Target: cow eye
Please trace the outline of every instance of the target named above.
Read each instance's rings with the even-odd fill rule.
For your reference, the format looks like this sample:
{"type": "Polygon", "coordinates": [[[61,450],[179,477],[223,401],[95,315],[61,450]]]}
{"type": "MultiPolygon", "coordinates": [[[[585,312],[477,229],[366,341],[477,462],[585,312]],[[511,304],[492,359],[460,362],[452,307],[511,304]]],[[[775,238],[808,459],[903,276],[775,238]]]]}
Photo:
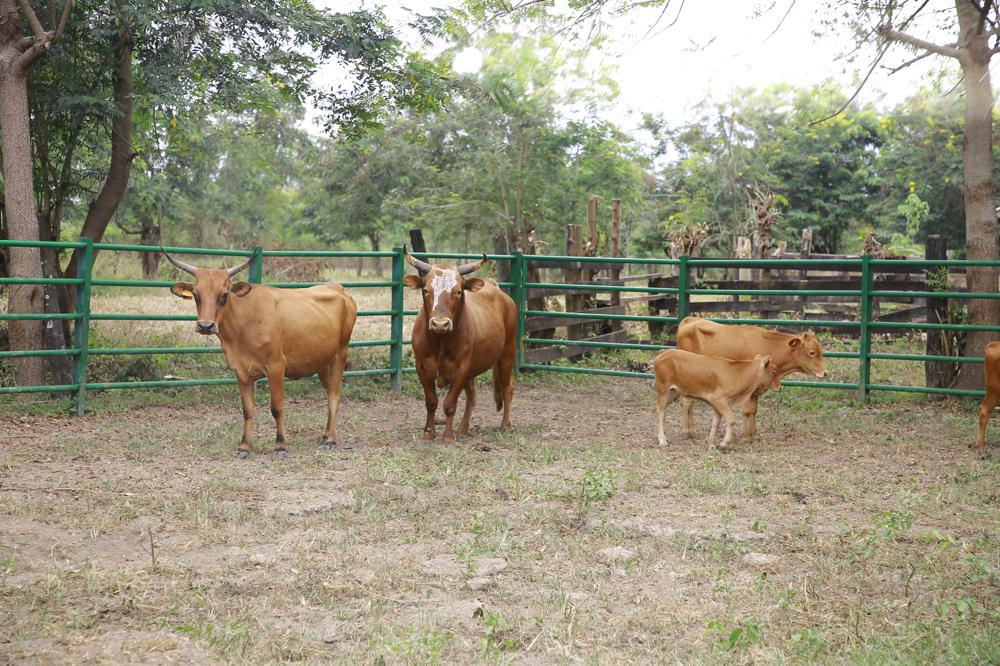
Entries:
{"type": "Polygon", "coordinates": [[[226,303],[228,299],[229,292],[225,292],[219,297],[218,302],[220,306],[224,306],[226,303]]]}

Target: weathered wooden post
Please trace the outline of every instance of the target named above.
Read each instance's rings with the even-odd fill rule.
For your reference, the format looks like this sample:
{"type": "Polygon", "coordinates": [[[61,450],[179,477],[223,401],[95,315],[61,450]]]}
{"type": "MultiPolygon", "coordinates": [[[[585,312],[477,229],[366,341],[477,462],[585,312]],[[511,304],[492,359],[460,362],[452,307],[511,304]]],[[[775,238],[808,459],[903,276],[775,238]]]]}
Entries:
{"type": "MultiPolygon", "coordinates": [[[[813,233],[810,228],[804,228],[801,234],[800,259],[806,260],[810,259],[813,233]]],[[[798,275],[800,283],[799,288],[804,289],[808,288],[808,270],[805,266],[801,266],[798,275]]],[[[806,300],[804,296],[796,296],[797,305],[796,309],[800,314],[804,312],[806,300]]]]}
{"type": "MultiPolygon", "coordinates": [[[[507,232],[503,230],[496,233],[493,238],[494,253],[500,255],[511,255],[507,232]]],[[[498,282],[510,282],[511,278],[511,262],[507,261],[497,261],[495,264],[497,272],[497,278],[498,282]]],[[[513,295],[514,291],[512,287],[504,287],[503,290],[508,294],[513,295]]]]}
{"type": "MultiPolygon", "coordinates": [[[[612,220],[610,238],[610,253],[612,257],[621,257],[621,199],[613,199],[611,202],[611,210],[612,220]]],[[[621,292],[613,291],[610,297],[610,305],[616,307],[621,305],[621,292]]],[[[611,282],[616,285],[621,277],[621,269],[615,268],[610,271],[611,282]]],[[[612,331],[618,331],[622,330],[622,320],[611,320],[611,327],[612,331]]]]}
{"type": "MultiPolygon", "coordinates": [[[[742,260],[748,259],[752,257],[751,241],[749,237],[738,237],[736,247],[736,258],[742,260]]],[[[739,283],[739,288],[743,288],[745,282],[752,282],[753,278],[753,269],[740,267],[737,272],[737,279],[739,283]]],[[[750,300],[750,297],[737,295],[733,297],[734,302],[750,300]]],[[[755,287],[752,283],[749,287],[755,287]]],[[[744,313],[738,312],[739,316],[744,313]]]]}
{"type": "MultiPolygon", "coordinates": [[[[945,361],[925,361],[925,383],[927,387],[947,387],[952,382],[955,372],[953,363],[945,361]]],[[[944,356],[949,355],[950,347],[946,342],[953,333],[948,330],[940,330],[928,329],[926,333],[926,355],[944,356]]],[[[925,291],[946,291],[948,287],[948,268],[944,266],[928,266],[925,271],[925,291]]],[[[947,298],[927,298],[926,303],[926,322],[935,324],[947,322],[947,298]]],[[[941,235],[928,235],[925,245],[925,260],[946,260],[946,241],[941,235]]]]}
{"type": "MultiPolygon", "coordinates": [[[[579,256],[582,252],[582,229],[580,224],[567,224],[566,239],[566,256],[579,256]]],[[[585,310],[584,306],[585,298],[578,291],[572,290],[565,296],[566,312],[579,312],[585,310]]],[[[581,282],[581,268],[563,268],[564,283],[575,284],[581,282]]],[[[583,324],[567,325],[567,339],[575,340],[584,338],[583,324]]]]}

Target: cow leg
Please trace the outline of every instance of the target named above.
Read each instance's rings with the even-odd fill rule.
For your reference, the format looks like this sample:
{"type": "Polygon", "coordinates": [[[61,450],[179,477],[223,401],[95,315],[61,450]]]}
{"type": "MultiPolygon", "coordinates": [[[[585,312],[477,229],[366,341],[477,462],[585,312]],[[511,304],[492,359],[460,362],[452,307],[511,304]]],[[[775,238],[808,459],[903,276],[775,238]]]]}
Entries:
{"type": "Polygon", "coordinates": [[[466,380],[465,387],[466,403],[458,435],[461,436],[469,435],[471,415],[476,403],[476,386],[474,377],[466,380]]]}
{"type": "Polygon", "coordinates": [[[735,417],[729,405],[724,403],[712,406],[716,409],[715,423],[717,424],[720,419],[720,415],[726,419],[726,424],[727,428],[723,441],[719,443],[718,448],[724,451],[732,441],[735,428],[735,417]]]}
{"type": "Polygon", "coordinates": [[[253,438],[252,423],[255,414],[254,393],[254,383],[252,380],[247,382],[238,382],[239,391],[242,405],[243,419],[243,435],[240,443],[238,447],[238,456],[241,460],[247,458],[252,449],[253,438]]]}
{"type": "Polygon", "coordinates": [[[467,381],[465,376],[468,372],[463,369],[454,371],[449,388],[444,400],[443,408],[446,420],[444,432],[442,438],[442,443],[447,444],[454,444],[455,440],[453,428],[453,421],[457,406],[458,399],[467,381]]]}
{"type": "Polygon", "coordinates": [[[660,446],[667,446],[665,431],[666,409],[677,397],[678,393],[672,389],[662,389],[658,387],[657,402],[657,415],[658,437],[658,442],[660,446]]]}
{"type": "Polygon", "coordinates": [[[433,441],[436,436],[435,415],[438,404],[438,397],[434,379],[418,361],[417,368],[417,373],[421,383],[424,392],[426,412],[426,419],[425,426],[422,437],[423,441],[433,441]]]}
{"type": "Polygon", "coordinates": [[[716,441],[718,428],[721,418],[721,416],[717,408],[713,405],[713,417],[710,433],[706,441],[707,445],[714,446],[716,441]]]}
{"type": "Polygon", "coordinates": [[[742,406],[743,426],[741,434],[741,439],[752,440],[757,437],[757,423],[756,419],[759,403],[759,395],[755,391],[742,406]]]}
{"type": "Polygon", "coordinates": [[[513,380],[514,352],[503,355],[494,369],[494,381],[495,401],[499,397],[503,407],[503,413],[500,428],[501,432],[514,429],[510,417],[513,391],[513,380]]]}
{"type": "Polygon", "coordinates": [[[981,456],[985,456],[986,452],[986,430],[989,419],[1000,398],[1000,392],[995,392],[988,390],[986,396],[981,404],[979,411],[979,425],[976,446],[977,453],[981,456]]]}
{"type": "Polygon", "coordinates": [[[270,405],[271,413],[275,420],[276,436],[274,451],[274,459],[283,459],[287,454],[287,439],[284,424],[284,368],[279,372],[273,372],[268,375],[268,380],[270,388],[270,405]]]}
{"type": "Polygon", "coordinates": [[[693,433],[693,399],[681,396],[680,400],[681,410],[680,416],[681,428],[683,433],[686,437],[690,437],[693,433]]]}
{"type": "Polygon", "coordinates": [[[342,379],[347,363],[348,349],[344,348],[329,366],[320,373],[320,379],[327,393],[328,403],[328,419],[326,429],[319,446],[325,450],[334,451],[337,446],[337,439],[336,424],[341,398],[342,379]]]}

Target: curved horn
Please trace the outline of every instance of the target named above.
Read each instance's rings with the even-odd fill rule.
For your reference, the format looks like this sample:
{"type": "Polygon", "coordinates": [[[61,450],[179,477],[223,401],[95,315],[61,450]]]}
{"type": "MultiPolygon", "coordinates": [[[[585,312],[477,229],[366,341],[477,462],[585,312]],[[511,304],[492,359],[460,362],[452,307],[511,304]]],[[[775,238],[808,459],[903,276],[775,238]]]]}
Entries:
{"type": "Polygon", "coordinates": [[[486,264],[487,260],[487,256],[484,252],[481,259],[477,261],[461,265],[457,267],[458,272],[461,276],[478,270],[486,264]]]}
{"type": "Polygon", "coordinates": [[[241,264],[235,267],[227,269],[227,274],[231,277],[246,268],[253,260],[252,256],[241,264]]]}
{"type": "Polygon", "coordinates": [[[404,244],[403,251],[404,260],[423,274],[430,272],[432,265],[428,263],[411,256],[407,251],[404,244]]]}
{"type": "Polygon", "coordinates": [[[161,245],[161,251],[166,257],[171,264],[180,269],[193,275],[195,274],[198,269],[194,266],[181,261],[171,256],[161,245]]]}

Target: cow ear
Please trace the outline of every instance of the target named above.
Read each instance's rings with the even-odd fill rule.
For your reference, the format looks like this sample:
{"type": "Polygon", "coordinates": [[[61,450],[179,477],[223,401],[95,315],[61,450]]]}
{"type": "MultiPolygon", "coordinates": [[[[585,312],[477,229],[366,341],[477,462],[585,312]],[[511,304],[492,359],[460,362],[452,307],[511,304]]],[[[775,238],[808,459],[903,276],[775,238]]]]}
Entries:
{"type": "Polygon", "coordinates": [[[485,286],[485,282],[482,278],[474,277],[472,278],[467,278],[464,280],[463,289],[470,292],[476,292],[485,286]]]}
{"type": "Polygon", "coordinates": [[[193,299],[193,284],[186,282],[178,282],[170,287],[170,292],[181,298],[188,300],[193,299]]]}
{"type": "Polygon", "coordinates": [[[408,286],[412,289],[423,289],[423,280],[419,277],[415,275],[406,275],[403,280],[404,285],[408,286]]]}
{"type": "Polygon", "coordinates": [[[796,336],[788,340],[789,346],[794,349],[801,345],[802,341],[802,337],[796,336]]]}
{"type": "Polygon", "coordinates": [[[230,290],[234,294],[239,297],[243,297],[247,295],[252,289],[252,285],[245,282],[236,282],[231,285],[230,290]]]}

